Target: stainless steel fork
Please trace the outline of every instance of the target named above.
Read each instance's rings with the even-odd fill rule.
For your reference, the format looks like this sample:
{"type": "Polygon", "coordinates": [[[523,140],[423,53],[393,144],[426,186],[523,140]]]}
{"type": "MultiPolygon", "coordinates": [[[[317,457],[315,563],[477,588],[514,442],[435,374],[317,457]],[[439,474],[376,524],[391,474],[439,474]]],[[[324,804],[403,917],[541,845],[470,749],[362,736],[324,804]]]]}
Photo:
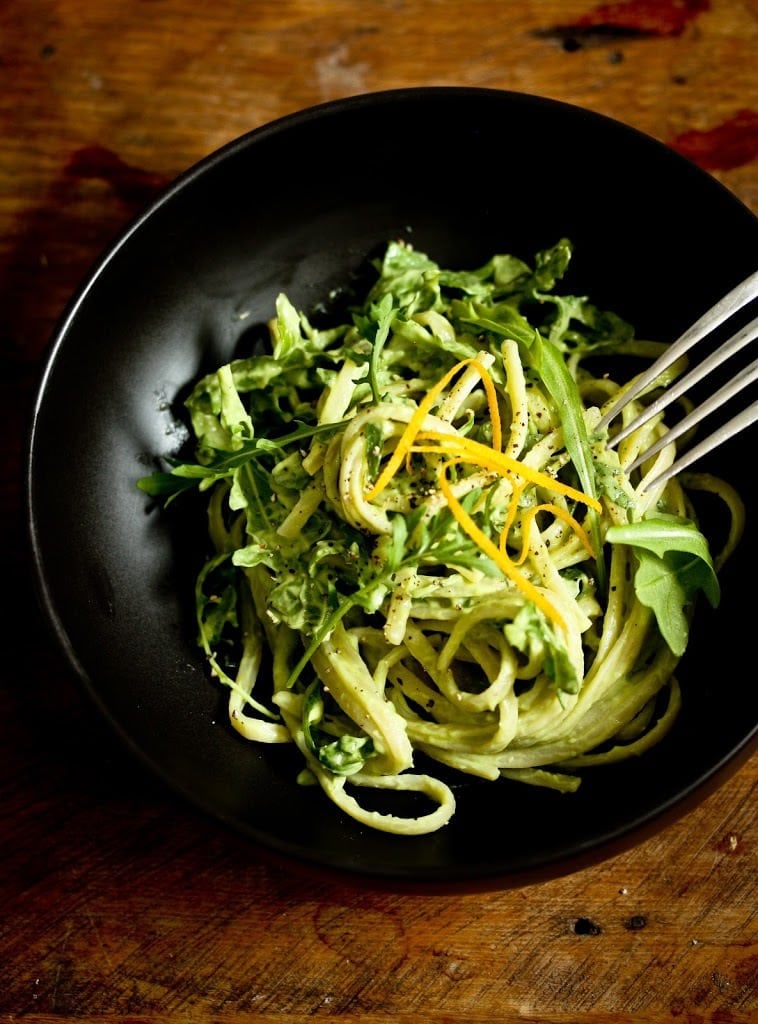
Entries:
{"type": "MultiPolygon", "coordinates": [[[[599,421],[598,430],[606,429],[628,404],[653,383],[669,366],[738,312],[755,300],[758,295],[758,272],[757,270],[716,303],[686,331],[645,371],[624,392],[599,421]]],[[[714,351],[650,404],[611,438],[608,443],[614,447],[732,356],[758,338],[758,316],[732,335],[714,351]]],[[[710,396],[695,407],[674,426],[643,452],[627,468],[629,473],[666,445],[671,443],[739,393],[758,377],[758,359],[756,359],[710,396]]],[[[724,442],[758,420],[758,401],[754,401],[680,456],[664,471],[646,483],[645,490],[663,483],[724,442]]]]}

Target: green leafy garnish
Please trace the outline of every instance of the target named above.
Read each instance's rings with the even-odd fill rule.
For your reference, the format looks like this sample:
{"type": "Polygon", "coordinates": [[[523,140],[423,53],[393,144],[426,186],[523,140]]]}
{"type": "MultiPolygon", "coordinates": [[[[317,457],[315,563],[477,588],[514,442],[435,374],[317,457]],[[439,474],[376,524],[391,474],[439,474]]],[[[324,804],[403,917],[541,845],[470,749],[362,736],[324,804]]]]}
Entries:
{"type": "Polygon", "coordinates": [[[654,612],[660,631],[674,654],[681,656],[686,648],[689,635],[688,613],[698,592],[704,593],[712,607],[717,607],[720,599],[720,587],[705,537],[691,521],[675,516],[659,514],[651,518],[609,528],[606,535],[608,542],[628,545],[634,548],[637,560],[634,584],[639,601],[654,612]]]}
{"type": "Polygon", "coordinates": [[[304,696],[302,722],[305,741],[310,752],[324,768],[336,775],[350,776],[361,770],[367,761],[374,753],[372,740],[368,737],[343,733],[335,738],[327,731],[325,720],[325,704],[321,685],[317,679],[308,688],[304,696]]]}
{"type": "Polygon", "coordinates": [[[511,623],[507,624],[504,629],[506,637],[515,648],[527,656],[544,658],[544,672],[554,683],[557,689],[566,693],[575,694],[580,690],[581,681],[566,649],[565,645],[558,637],[555,631],[538,612],[534,605],[529,604],[522,608],[511,623]]]}

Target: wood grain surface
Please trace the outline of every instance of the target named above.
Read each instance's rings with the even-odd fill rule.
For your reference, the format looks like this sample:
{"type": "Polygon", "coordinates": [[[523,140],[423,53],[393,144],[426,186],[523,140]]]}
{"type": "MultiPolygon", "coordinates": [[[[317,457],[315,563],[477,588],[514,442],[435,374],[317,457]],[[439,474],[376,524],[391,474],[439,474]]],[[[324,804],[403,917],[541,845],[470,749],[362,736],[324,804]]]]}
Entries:
{"type": "Polygon", "coordinates": [[[755,2],[507,2],[471,0],[212,0],[5,0],[0,6],[0,402],[3,428],[0,486],[6,607],[0,713],[0,1020],[52,1024],[62,1021],[234,1024],[251,1018],[287,1024],[323,1017],[374,1024],[506,1022],[675,1022],[745,1024],[758,1018],[756,757],[748,761],[702,804],[633,850],[561,879],[504,891],[419,893],[317,875],[270,858],[168,793],[117,745],[44,629],[32,593],[24,535],[23,458],[26,429],[51,333],[72,292],[103,248],[178,173],[232,138],[289,112],[337,97],[398,86],[440,84],[487,86],[536,93],[577,103],[625,121],[689,155],[758,213],[758,11],[755,2]]]}

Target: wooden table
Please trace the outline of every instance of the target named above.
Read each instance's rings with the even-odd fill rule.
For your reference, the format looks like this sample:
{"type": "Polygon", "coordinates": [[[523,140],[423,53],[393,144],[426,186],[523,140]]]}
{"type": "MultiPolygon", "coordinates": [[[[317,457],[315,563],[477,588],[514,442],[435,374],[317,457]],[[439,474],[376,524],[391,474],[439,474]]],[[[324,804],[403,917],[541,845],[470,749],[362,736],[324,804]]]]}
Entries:
{"type": "Polygon", "coordinates": [[[234,1024],[251,1016],[282,1024],[328,1015],[355,1022],[678,1022],[732,1024],[758,1019],[756,758],[747,763],[705,803],[636,849],[559,880],[503,891],[422,895],[310,875],[274,862],[166,792],[118,748],[41,625],[32,594],[20,502],[24,431],[54,323],[70,294],[104,246],[177,173],[228,140],[287,112],[339,96],[402,85],[459,84],[516,89],[568,100],[624,120],[691,156],[758,212],[758,14],[752,1],[622,2],[593,8],[591,1],[407,0],[220,0],[5,0],[0,9],[0,321],[2,413],[2,535],[4,543],[3,683],[0,693],[0,1011],[3,1021],[158,1021],[164,1024],[234,1024]]]}

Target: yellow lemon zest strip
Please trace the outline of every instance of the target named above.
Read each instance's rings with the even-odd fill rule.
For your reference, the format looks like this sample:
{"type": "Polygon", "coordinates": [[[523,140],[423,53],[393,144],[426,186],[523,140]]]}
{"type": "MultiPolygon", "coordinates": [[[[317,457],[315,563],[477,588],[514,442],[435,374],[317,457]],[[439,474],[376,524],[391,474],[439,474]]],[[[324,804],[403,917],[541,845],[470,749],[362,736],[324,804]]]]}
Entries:
{"type": "Polygon", "coordinates": [[[454,495],[446,474],[449,462],[440,467],[438,483],[452,514],[463,530],[471,537],[481,550],[495,562],[507,578],[511,580],[525,596],[541,609],[548,617],[565,630],[565,622],[559,612],[545,596],[528,579],[518,572],[510,557],[503,551],[482,531],[465,511],[454,495]]]}
{"type": "Polygon", "coordinates": [[[507,556],[506,547],[508,535],[515,521],[518,511],[518,504],[525,488],[525,484],[514,482],[506,519],[500,534],[499,541],[500,550],[507,556]]]}
{"type": "Polygon", "coordinates": [[[497,439],[498,446],[502,444],[500,420],[495,389],[487,369],[475,357],[461,361],[451,368],[427,393],[417,407],[402,434],[386,466],[372,487],[365,495],[365,501],[372,501],[384,490],[409,453],[414,440],[420,429],[424,419],[439,395],[461,369],[471,365],[477,368],[482,378],[487,396],[490,416],[493,421],[493,438],[497,439]]]}
{"type": "MultiPolygon", "coordinates": [[[[477,441],[457,435],[443,433],[436,431],[426,431],[418,435],[418,441],[431,440],[439,442],[439,452],[496,472],[502,475],[519,475],[535,485],[578,501],[600,512],[602,507],[599,501],[586,493],[564,484],[551,476],[528,466],[524,463],[477,441]]],[[[414,446],[414,450],[432,450],[414,446]]]]}
{"type": "Polygon", "coordinates": [[[475,362],[476,367],[479,371],[487,398],[488,406],[492,428],[492,433],[493,437],[492,444],[493,449],[499,452],[502,448],[502,429],[495,386],[491,376],[487,369],[475,362]]]}
{"type": "MultiPolygon", "coordinates": [[[[525,537],[528,533],[528,527],[540,511],[548,511],[565,522],[576,534],[590,557],[594,558],[594,550],[586,532],[579,522],[564,509],[553,503],[545,503],[526,509],[523,514],[523,530],[525,537]]],[[[519,557],[515,562],[516,566],[522,564],[528,555],[528,548],[525,541],[519,557]]]]}

